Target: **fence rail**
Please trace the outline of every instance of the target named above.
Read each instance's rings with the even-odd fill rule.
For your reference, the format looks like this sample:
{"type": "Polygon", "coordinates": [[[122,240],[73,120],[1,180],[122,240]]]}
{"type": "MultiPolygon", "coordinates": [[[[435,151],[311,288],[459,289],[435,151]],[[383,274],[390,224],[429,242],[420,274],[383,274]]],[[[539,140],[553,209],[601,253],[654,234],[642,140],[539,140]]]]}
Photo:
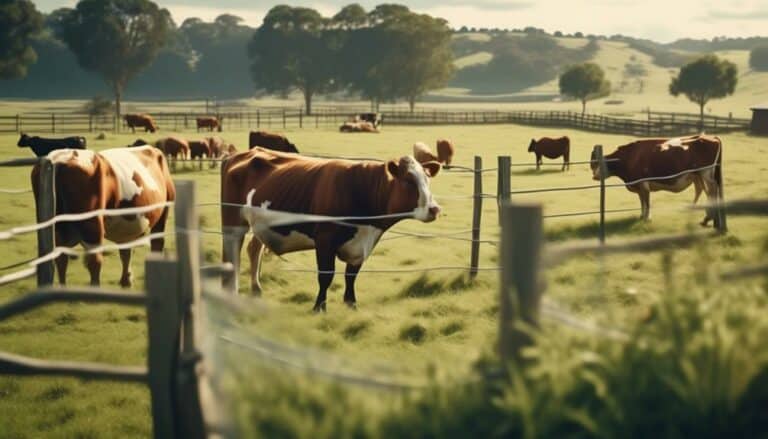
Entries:
{"type": "MultiPolygon", "coordinates": [[[[500,111],[425,109],[413,111],[392,109],[383,111],[383,122],[388,125],[470,125],[515,123],[524,125],[568,127],[591,131],[648,137],[680,136],[702,131],[715,134],[750,130],[750,119],[706,115],[701,122],[699,116],[686,113],[641,113],[639,118],[627,118],[595,114],[584,114],[572,111],[520,110],[500,111]]],[[[256,128],[277,129],[338,126],[361,108],[317,107],[312,115],[306,115],[301,107],[265,107],[259,109],[200,112],[155,112],[151,113],[161,130],[174,131],[197,130],[196,117],[215,114],[220,119],[225,130],[240,130],[256,128]]],[[[0,117],[0,133],[88,133],[110,131],[128,131],[123,121],[107,115],[96,116],[76,113],[31,113],[0,117]]]]}

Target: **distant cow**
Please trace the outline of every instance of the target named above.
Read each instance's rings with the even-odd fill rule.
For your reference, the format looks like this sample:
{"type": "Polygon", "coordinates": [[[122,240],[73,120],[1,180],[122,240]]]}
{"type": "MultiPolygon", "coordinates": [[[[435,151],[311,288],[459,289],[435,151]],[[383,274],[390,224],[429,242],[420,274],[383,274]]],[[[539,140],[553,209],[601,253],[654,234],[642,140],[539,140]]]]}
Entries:
{"type": "MultiPolygon", "coordinates": [[[[435,201],[429,188],[430,179],[438,174],[441,164],[434,162],[420,164],[409,155],[383,163],[375,162],[319,159],[255,148],[249,151],[237,154],[225,162],[222,172],[221,201],[226,204],[222,208],[222,223],[225,233],[249,226],[255,235],[248,247],[251,264],[251,286],[254,292],[261,291],[259,276],[262,254],[265,246],[278,255],[298,251],[315,249],[319,288],[314,307],[315,312],[326,310],[326,294],[334,276],[335,261],[337,257],[346,263],[344,302],[354,308],[356,301],[354,283],[363,263],[372,253],[383,233],[407,216],[425,222],[435,221],[441,209],[435,201]],[[289,221],[280,225],[272,225],[270,212],[289,212],[297,214],[361,217],[392,216],[385,218],[357,219],[352,223],[289,221]],[[228,204],[247,205],[241,209],[228,204]]],[[[224,262],[230,262],[239,253],[243,235],[239,234],[236,252],[227,244],[223,250],[224,262]]]]}
{"type": "Polygon", "coordinates": [[[292,153],[299,153],[298,148],[284,136],[263,131],[251,131],[249,137],[249,149],[256,147],[261,147],[276,151],[292,153]]]}
{"type": "Polygon", "coordinates": [[[37,157],[43,157],[48,155],[51,151],[59,149],[86,149],[86,139],[83,137],[71,137],[55,139],[47,138],[43,138],[36,136],[30,136],[22,132],[17,144],[18,147],[30,147],[37,157]]]}
{"type": "MultiPolygon", "coordinates": [[[[603,177],[617,176],[625,183],[632,183],[626,189],[638,194],[641,204],[641,217],[645,220],[650,219],[650,192],[659,191],[681,192],[693,184],[696,191],[694,204],[703,190],[711,201],[717,200],[721,195],[722,179],[720,166],[722,158],[722,144],[718,137],[701,135],[674,139],[648,139],[640,140],[618,147],[616,151],[605,156],[607,174],[603,177]],[[655,179],[666,176],[675,176],[667,179],[655,179]]],[[[601,175],[600,166],[595,161],[598,157],[593,149],[591,165],[594,179],[599,180],[601,175]]],[[[701,225],[705,226],[715,217],[708,211],[701,225]]]]}
{"type": "Polygon", "coordinates": [[[204,139],[206,140],[211,151],[211,157],[218,158],[228,156],[233,154],[237,152],[237,150],[233,144],[225,142],[222,138],[214,136],[204,139]]]}
{"type": "Polygon", "coordinates": [[[195,140],[193,141],[188,141],[190,152],[190,158],[193,159],[204,158],[208,158],[212,157],[211,150],[209,145],[208,140],[195,140]]]}
{"type": "Polygon", "coordinates": [[[555,138],[543,137],[538,140],[532,139],[529,145],[528,152],[533,152],[536,156],[536,169],[539,170],[542,162],[542,156],[552,159],[563,157],[564,161],[562,167],[562,171],[566,170],[570,165],[570,139],[566,136],[555,138]]]}
{"type": "Polygon", "coordinates": [[[168,137],[156,141],[154,145],[155,147],[163,152],[165,156],[170,156],[176,159],[186,159],[190,158],[190,147],[188,142],[183,139],[175,137],[168,137]]]}
{"type": "Polygon", "coordinates": [[[158,127],[154,120],[150,115],[144,114],[128,114],[123,117],[127,126],[135,133],[136,128],[144,128],[145,132],[149,132],[154,133],[158,130],[158,127]]]}
{"type": "Polygon", "coordinates": [[[345,122],[339,127],[339,131],[347,133],[359,132],[378,133],[379,131],[373,123],[365,121],[356,121],[352,122],[345,122]]]}
{"type": "Polygon", "coordinates": [[[221,122],[217,117],[213,116],[208,116],[204,117],[198,117],[196,120],[198,133],[202,129],[207,129],[210,131],[216,130],[220,132],[222,131],[222,126],[221,122]]]}
{"type": "MultiPolygon", "coordinates": [[[[53,163],[56,171],[55,186],[56,214],[77,214],[99,209],[111,209],[149,206],[175,200],[175,188],[165,159],[162,154],[149,146],[135,148],[120,148],[104,150],[99,152],[69,149],[53,151],[48,157],[53,163]]],[[[169,207],[164,206],[139,214],[112,216],[98,216],[85,220],[59,222],[55,228],[55,246],[73,247],[81,243],[86,249],[100,246],[104,239],[120,244],[133,241],[149,233],[163,233],[168,215],[169,207]]],[[[99,285],[102,263],[102,253],[90,253],[85,256],[86,266],[90,274],[90,285],[99,285]]],[[[123,249],[119,251],[122,264],[121,286],[128,287],[132,284],[130,265],[131,249],[123,249]]],[[[55,260],[59,283],[65,284],[69,255],[60,255],[55,260]]],[[[39,165],[34,165],[31,177],[35,201],[39,201],[40,189],[38,185],[39,165]]],[[[164,237],[158,237],[151,240],[151,250],[157,252],[163,251],[164,237]]]]}
{"type": "Polygon", "coordinates": [[[356,115],[352,121],[357,122],[363,121],[371,123],[376,129],[382,124],[382,119],[380,113],[361,113],[356,115]]]}
{"type": "Polygon", "coordinates": [[[454,149],[453,145],[450,141],[443,139],[439,139],[436,144],[438,153],[436,157],[427,145],[422,142],[416,142],[413,146],[414,157],[418,162],[423,163],[431,161],[437,161],[444,165],[448,168],[454,156],[454,149]]]}

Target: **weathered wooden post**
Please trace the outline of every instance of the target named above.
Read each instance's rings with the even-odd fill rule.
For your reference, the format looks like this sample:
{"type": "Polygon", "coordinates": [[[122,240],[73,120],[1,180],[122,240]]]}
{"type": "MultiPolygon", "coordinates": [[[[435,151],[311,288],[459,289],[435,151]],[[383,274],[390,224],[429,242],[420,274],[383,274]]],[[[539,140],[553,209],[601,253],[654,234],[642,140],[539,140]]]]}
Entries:
{"type": "Polygon", "coordinates": [[[479,260],[480,242],[482,207],[483,202],[482,193],[482,156],[474,156],[474,184],[473,207],[472,232],[471,252],[470,271],[470,278],[475,278],[478,273],[479,260]]]}
{"type": "Polygon", "coordinates": [[[606,209],[605,190],[605,180],[607,172],[607,168],[605,163],[602,145],[595,145],[596,159],[598,163],[600,175],[600,216],[599,239],[601,245],[605,243],[606,236],[605,213],[606,209]]]}
{"type": "MultiPolygon", "coordinates": [[[[36,202],[36,215],[38,223],[47,221],[54,217],[55,213],[55,169],[51,161],[44,157],[39,160],[39,193],[36,202]]],[[[50,254],[54,249],[55,224],[37,231],[38,256],[41,257],[50,254]]],[[[53,284],[54,276],[54,262],[51,260],[37,266],[36,270],[37,274],[37,283],[38,287],[53,284]]]]}
{"type": "Polygon", "coordinates": [[[195,182],[187,180],[175,181],[177,196],[174,207],[174,213],[176,224],[176,241],[178,260],[179,311],[182,323],[181,330],[181,353],[179,359],[178,393],[179,410],[177,416],[182,422],[178,424],[180,437],[189,438],[202,438],[206,437],[204,415],[202,409],[199,391],[200,375],[202,371],[200,367],[201,356],[198,347],[201,341],[200,326],[200,305],[201,299],[199,225],[196,205],[195,182]]]}
{"type": "Polygon", "coordinates": [[[499,216],[499,224],[501,224],[501,206],[510,200],[511,182],[511,156],[499,156],[497,159],[498,166],[497,177],[497,200],[499,216]]]}
{"type": "Polygon", "coordinates": [[[542,240],[542,209],[540,205],[526,204],[513,204],[505,203],[502,207],[502,236],[500,254],[501,267],[500,286],[500,305],[499,354],[503,362],[521,361],[523,348],[532,344],[532,340],[527,329],[538,327],[541,290],[539,274],[542,240]],[[522,326],[527,324],[528,328],[522,326]]]}
{"type": "Polygon", "coordinates": [[[282,110],[282,119],[283,129],[285,129],[287,125],[286,124],[286,111],[284,107],[282,110]]]}
{"type": "Polygon", "coordinates": [[[715,228],[721,233],[727,233],[728,230],[727,225],[726,210],[724,206],[724,183],[723,164],[722,166],[723,158],[722,156],[723,152],[721,146],[719,153],[719,161],[715,170],[716,180],[718,184],[717,197],[717,203],[715,221],[715,228]]]}
{"type": "Polygon", "coordinates": [[[300,108],[298,114],[299,124],[299,128],[303,128],[303,112],[300,108]]]}
{"type": "Polygon", "coordinates": [[[168,260],[157,254],[148,254],[145,265],[147,300],[148,352],[147,362],[148,378],[151,400],[154,438],[176,438],[176,416],[174,391],[179,350],[179,340],[180,320],[177,285],[178,265],[176,261],[168,260]]]}

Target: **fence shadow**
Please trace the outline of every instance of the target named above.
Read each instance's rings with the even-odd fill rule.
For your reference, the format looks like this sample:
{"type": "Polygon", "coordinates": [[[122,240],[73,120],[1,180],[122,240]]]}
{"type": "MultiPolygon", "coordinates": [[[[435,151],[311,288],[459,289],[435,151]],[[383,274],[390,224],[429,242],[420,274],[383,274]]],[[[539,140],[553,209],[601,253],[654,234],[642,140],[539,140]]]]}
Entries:
{"type": "Polygon", "coordinates": [[[547,167],[537,170],[533,167],[520,170],[513,170],[511,175],[524,175],[522,176],[538,175],[559,174],[564,173],[560,167],[551,166],[547,166],[547,167]]]}
{"type": "MultiPolygon", "coordinates": [[[[599,221],[590,221],[592,222],[581,224],[565,224],[560,227],[551,228],[545,231],[545,237],[547,241],[563,241],[571,239],[582,239],[595,238],[599,235],[600,226],[599,221]]],[[[650,232],[653,231],[652,224],[641,220],[638,214],[630,214],[630,216],[614,219],[606,219],[605,225],[606,235],[611,236],[650,232]]]]}

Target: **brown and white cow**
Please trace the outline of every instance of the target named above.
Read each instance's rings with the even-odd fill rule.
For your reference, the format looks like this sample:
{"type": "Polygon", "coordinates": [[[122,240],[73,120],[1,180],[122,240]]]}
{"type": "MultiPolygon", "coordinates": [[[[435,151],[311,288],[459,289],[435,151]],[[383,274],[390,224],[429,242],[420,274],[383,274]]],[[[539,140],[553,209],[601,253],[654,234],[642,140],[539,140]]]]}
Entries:
{"type": "Polygon", "coordinates": [[[562,137],[556,138],[543,137],[538,140],[532,139],[529,145],[528,152],[533,152],[536,156],[536,169],[539,170],[542,162],[542,156],[551,159],[555,159],[561,157],[564,159],[562,169],[563,171],[570,167],[570,139],[566,136],[562,137]]]}
{"type": "MultiPolygon", "coordinates": [[[[722,144],[718,137],[701,135],[674,139],[644,139],[620,146],[612,153],[605,156],[607,173],[604,177],[617,176],[625,183],[633,183],[626,188],[639,195],[641,206],[641,219],[650,220],[650,192],[659,191],[681,192],[693,184],[696,192],[694,202],[695,204],[703,190],[711,202],[719,199],[722,185],[722,177],[720,167],[722,156],[722,144]],[[667,179],[655,179],[666,176],[675,176],[667,179]]],[[[594,180],[600,180],[601,173],[595,149],[593,150],[591,166],[594,180]]],[[[702,223],[705,227],[713,217],[712,212],[708,212],[702,223]]]]}
{"type": "Polygon", "coordinates": [[[266,148],[271,150],[292,153],[299,153],[299,151],[295,145],[288,140],[285,136],[264,131],[251,131],[249,134],[249,149],[256,147],[266,148]]]}
{"type": "MultiPolygon", "coordinates": [[[[434,221],[441,210],[429,190],[429,179],[437,175],[442,165],[436,162],[419,163],[412,157],[408,156],[386,162],[335,160],[311,158],[257,148],[234,155],[224,163],[222,175],[222,202],[249,206],[266,207],[266,209],[241,208],[230,206],[222,206],[222,223],[225,234],[235,234],[238,240],[235,247],[240,250],[245,232],[237,232],[249,226],[255,235],[248,247],[251,264],[251,287],[254,292],[261,292],[259,277],[262,253],[265,246],[278,255],[290,252],[315,249],[318,269],[319,290],[314,307],[314,311],[326,311],[326,292],[333,279],[336,256],[346,263],[344,302],[352,308],[356,303],[354,284],[357,274],[384,232],[407,216],[426,222],[434,221]],[[268,227],[264,225],[264,214],[275,211],[317,215],[367,217],[394,214],[404,214],[395,218],[353,220],[344,223],[324,222],[307,222],[268,227]]],[[[224,262],[233,261],[232,247],[224,245],[224,262]]]]}
{"type": "Polygon", "coordinates": [[[137,128],[144,128],[145,132],[149,132],[154,133],[159,129],[153,118],[147,114],[128,114],[124,116],[127,127],[131,129],[134,134],[137,128]]]}
{"type": "Polygon", "coordinates": [[[217,131],[222,132],[222,126],[221,122],[218,117],[212,116],[206,116],[204,117],[197,117],[196,120],[197,129],[198,133],[201,129],[207,129],[210,131],[219,130],[217,131]]]}
{"type": "Polygon", "coordinates": [[[340,126],[339,130],[340,132],[349,133],[363,132],[368,133],[379,133],[378,129],[373,123],[366,121],[349,121],[345,122],[340,126]]]}
{"type": "MultiPolygon", "coordinates": [[[[75,214],[94,210],[139,207],[175,200],[175,189],[165,158],[162,153],[148,145],[143,147],[107,149],[100,152],[67,149],[54,151],[47,156],[55,166],[56,214],[75,214]]],[[[169,207],[165,206],[141,214],[114,216],[101,216],[74,222],[59,222],[55,228],[56,246],[73,247],[81,243],[86,249],[101,245],[105,239],[117,243],[127,243],[150,233],[164,232],[169,207]]],[[[85,256],[85,263],[90,275],[90,285],[99,285],[103,257],[99,252],[85,256]]],[[[130,287],[132,283],[130,265],[131,249],[119,250],[122,265],[121,286],[130,287]]],[[[59,281],[62,285],[66,283],[66,274],[69,258],[66,254],[55,259],[59,281]]],[[[33,168],[31,177],[35,199],[39,200],[39,165],[33,168]]],[[[163,251],[164,239],[160,237],[151,240],[151,251],[163,251]]]]}
{"type": "Polygon", "coordinates": [[[155,148],[156,148],[163,152],[166,156],[170,156],[176,159],[186,159],[190,158],[190,146],[187,140],[176,137],[168,137],[157,140],[154,144],[155,148]]]}
{"type": "Polygon", "coordinates": [[[413,146],[413,153],[416,160],[421,163],[432,161],[437,161],[449,168],[454,156],[454,149],[453,145],[450,141],[443,139],[439,139],[436,143],[438,154],[434,155],[429,147],[424,142],[416,142],[413,146]]]}

